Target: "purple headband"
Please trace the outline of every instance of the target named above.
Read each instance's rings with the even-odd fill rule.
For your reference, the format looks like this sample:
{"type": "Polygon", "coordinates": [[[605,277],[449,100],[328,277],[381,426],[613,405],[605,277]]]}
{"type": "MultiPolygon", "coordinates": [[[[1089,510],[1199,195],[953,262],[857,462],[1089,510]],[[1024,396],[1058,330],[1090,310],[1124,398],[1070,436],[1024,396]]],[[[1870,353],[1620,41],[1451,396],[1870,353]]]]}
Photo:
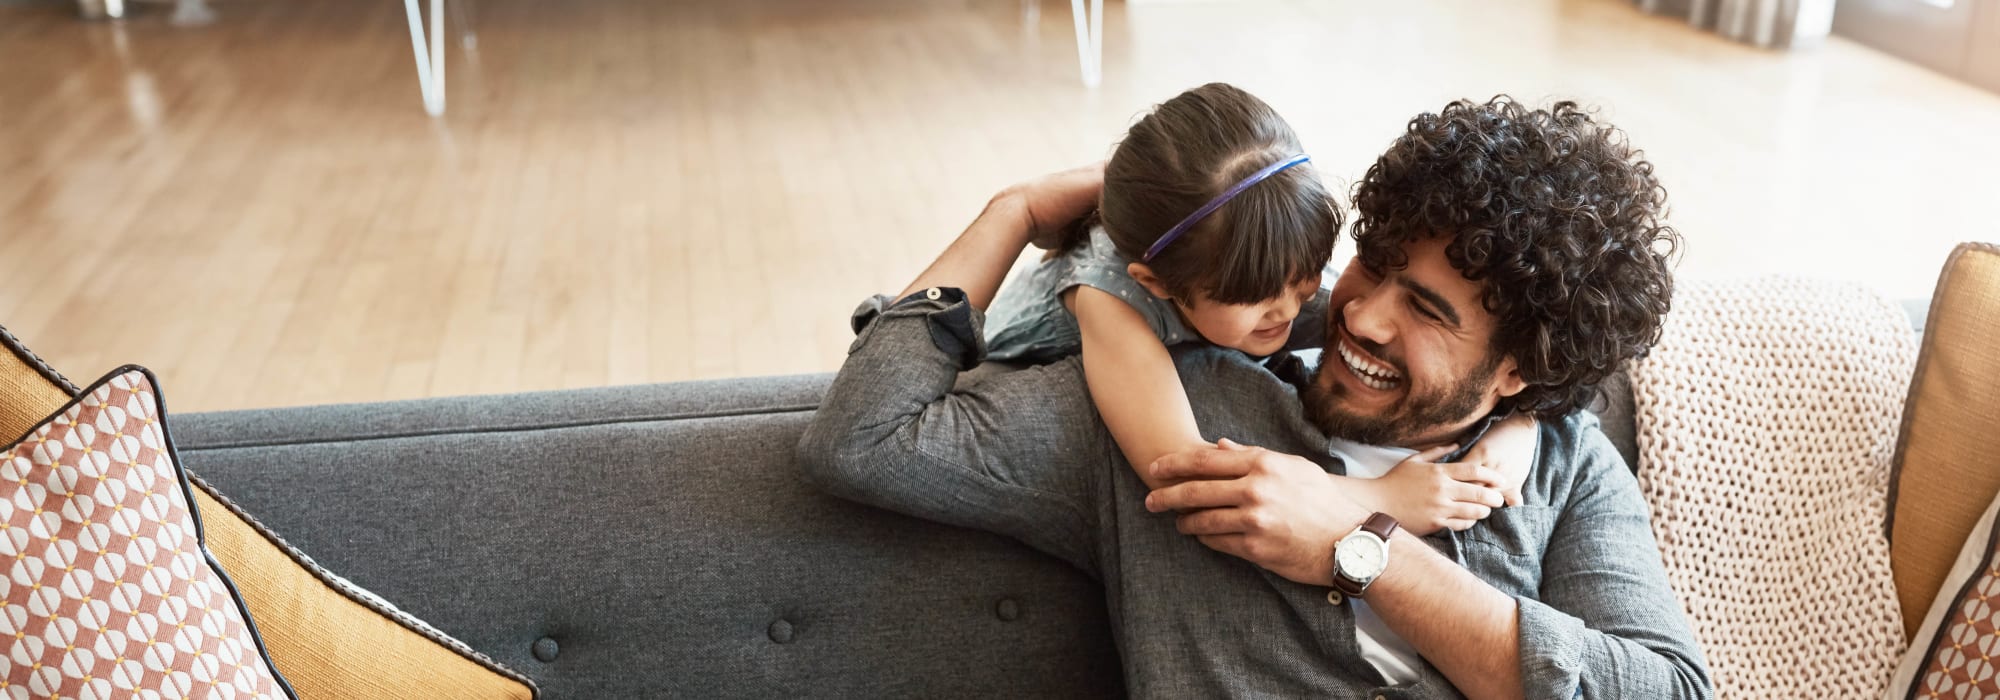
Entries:
{"type": "Polygon", "coordinates": [[[1279,172],[1310,160],[1308,155],[1300,154],[1266,167],[1240,181],[1192,213],[1159,238],[1143,255],[1142,262],[1149,262],[1171,243],[1207,216],[1252,186],[1279,172]]]}

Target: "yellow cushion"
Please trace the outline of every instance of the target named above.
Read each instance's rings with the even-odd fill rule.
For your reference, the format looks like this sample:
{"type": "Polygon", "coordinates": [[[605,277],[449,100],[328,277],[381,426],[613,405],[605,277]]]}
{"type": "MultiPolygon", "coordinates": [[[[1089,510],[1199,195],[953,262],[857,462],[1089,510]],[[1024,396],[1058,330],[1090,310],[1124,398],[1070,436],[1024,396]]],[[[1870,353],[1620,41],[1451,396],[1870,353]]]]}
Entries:
{"type": "Polygon", "coordinates": [[[10,335],[0,328],[0,343],[8,350],[0,353],[0,444],[4,444],[24,434],[73,398],[75,387],[59,385],[59,379],[10,335]]]}
{"type": "Polygon", "coordinates": [[[1914,634],[1973,527],[2000,488],[2000,469],[1994,468],[1993,436],[2000,435],[2000,302],[2000,245],[1967,243],[1958,247],[1947,261],[1934,296],[1901,430],[1891,489],[1890,520],[1891,559],[1907,637],[1914,634]]]}
{"type": "MultiPolygon", "coordinates": [[[[413,699],[453,698],[527,700],[536,696],[533,684],[469,650],[446,642],[443,636],[381,603],[304,563],[275,537],[196,478],[191,480],[209,550],[235,583],[274,664],[303,700],[364,698],[413,699]]],[[[0,327],[0,432],[7,440],[19,436],[68,402],[75,390],[0,327]]]]}

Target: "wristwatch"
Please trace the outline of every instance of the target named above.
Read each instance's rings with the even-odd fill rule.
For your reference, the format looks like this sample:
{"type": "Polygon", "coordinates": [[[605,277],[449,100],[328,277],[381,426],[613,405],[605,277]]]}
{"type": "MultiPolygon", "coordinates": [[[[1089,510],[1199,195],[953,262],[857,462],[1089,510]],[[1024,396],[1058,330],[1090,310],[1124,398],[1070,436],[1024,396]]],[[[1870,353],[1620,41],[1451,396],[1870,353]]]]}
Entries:
{"type": "Polygon", "coordinates": [[[1389,541],[1399,524],[1392,516],[1378,512],[1370,515],[1363,524],[1337,542],[1334,553],[1333,587],[1346,596],[1361,599],[1367,588],[1385,571],[1388,561],[1389,541]]]}

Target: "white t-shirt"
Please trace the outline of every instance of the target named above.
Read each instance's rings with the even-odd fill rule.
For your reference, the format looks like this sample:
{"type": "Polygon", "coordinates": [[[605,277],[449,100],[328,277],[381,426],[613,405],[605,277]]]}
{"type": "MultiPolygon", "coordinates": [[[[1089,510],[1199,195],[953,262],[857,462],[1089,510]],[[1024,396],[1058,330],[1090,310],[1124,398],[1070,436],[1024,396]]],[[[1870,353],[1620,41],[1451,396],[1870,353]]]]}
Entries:
{"type": "MultiPolygon", "coordinates": [[[[1354,609],[1357,638],[1362,657],[1393,685],[1416,683],[1420,678],[1421,658],[1417,651],[1390,629],[1387,625],[1363,600],[1349,600],[1354,609]]],[[[1331,440],[1333,454],[1343,459],[1350,477],[1372,479],[1381,477],[1403,460],[1414,454],[1414,450],[1361,444],[1335,438],[1331,440]]]]}

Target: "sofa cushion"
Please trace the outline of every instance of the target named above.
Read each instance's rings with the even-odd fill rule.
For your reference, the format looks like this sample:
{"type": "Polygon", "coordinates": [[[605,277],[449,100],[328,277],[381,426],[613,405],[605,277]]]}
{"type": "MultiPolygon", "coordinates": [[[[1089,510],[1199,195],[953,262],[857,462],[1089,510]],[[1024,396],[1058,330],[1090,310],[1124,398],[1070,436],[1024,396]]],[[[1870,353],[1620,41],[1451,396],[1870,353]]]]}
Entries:
{"type": "Polygon", "coordinates": [[[122,695],[264,698],[293,696],[265,653],[252,620],[227,575],[205,549],[201,521],[163,421],[165,412],[151,374],[128,366],[107,375],[0,452],[0,532],[0,559],[11,559],[0,620],[7,686],[38,697],[109,697],[122,695]]]}
{"type": "Polygon", "coordinates": [[[1991,662],[1991,657],[2000,656],[2000,556],[2000,539],[1996,539],[1995,516],[2000,513],[2000,498],[1995,498],[1962,544],[1952,566],[1923,618],[1883,697],[1887,700],[1946,697],[1956,698],[2000,696],[2000,667],[1991,662]]]}
{"type": "Polygon", "coordinates": [[[2000,486],[2000,469],[1994,468],[1992,436],[2000,433],[2000,354],[1993,350],[2000,341],[2000,245],[1967,243],[1958,247],[1945,263],[1926,322],[1918,364],[1909,391],[1894,462],[1887,529],[1906,633],[1912,635],[1954,562],[1956,553],[2000,486]]]}
{"type": "MultiPolygon", "coordinates": [[[[274,664],[303,698],[533,698],[533,683],[371,594],[324,570],[194,475],[188,474],[209,551],[231,575],[259,629],[274,664]]],[[[79,390],[33,354],[10,333],[0,329],[0,432],[18,436],[35,423],[18,415],[45,416],[71,399],[79,390]]]]}

